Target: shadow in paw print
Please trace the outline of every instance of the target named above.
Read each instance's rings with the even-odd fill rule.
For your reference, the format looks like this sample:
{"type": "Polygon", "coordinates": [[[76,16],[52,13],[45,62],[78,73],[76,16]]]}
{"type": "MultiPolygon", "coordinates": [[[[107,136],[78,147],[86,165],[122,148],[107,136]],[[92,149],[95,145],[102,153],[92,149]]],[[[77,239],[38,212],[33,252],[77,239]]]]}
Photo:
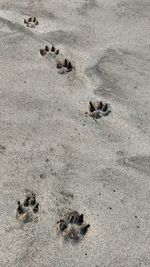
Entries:
{"type": "Polygon", "coordinates": [[[36,194],[31,191],[27,190],[26,196],[24,201],[22,204],[19,200],[17,204],[16,214],[16,218],[19,223],[37,222],[38,220],[37,213],[39,209],[39,203],[37,203],[36,198],[36,194]]]}
{"type": "Polygon", "coordinates": [[[132,168],[138,171],[147,174],[145,175],[150,175],[150,156],[138,155],[136,156],[128,157],[122,156],[118,159],[118,163],[123,166],[132,168]]]}
{"type": "Polygon", "coordinates": [[[111,109],[110,104],[104,103],[102,101],[98,100],[92,100],[94,101],[90,101],[89,104],[89,116],[90,116],[96,119],[100,118],[104,116],[107,116],[111,111],[111,109]]]}
{"type": "Polygon", "coordinates": [[[24,19],[24,23],[27,27],[31,28],[35,28],[39,23],[37,19],[35,18],[37,17],[29,17],[28,19],[24,19]]]}
{"type": "Polygon", "coordinates": [[[66,211],[61,217],[59,221],[57,223],[57,229],[59,234],[61,234],[61,235],[65,241],[71,241],[76,243],[83,239],[83,238],[87,232],[90,225],[84,223],[84,215],[82,214],[80,214],[76,211],[66,211]]]}

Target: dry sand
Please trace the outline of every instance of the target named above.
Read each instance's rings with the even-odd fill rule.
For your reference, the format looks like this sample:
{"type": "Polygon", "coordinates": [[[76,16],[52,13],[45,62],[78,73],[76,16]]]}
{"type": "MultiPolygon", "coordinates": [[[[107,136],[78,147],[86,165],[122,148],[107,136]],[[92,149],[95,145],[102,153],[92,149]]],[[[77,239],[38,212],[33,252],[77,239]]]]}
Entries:
{"type": "Polygon", "coordinates": [[[1,57],[0,126],[0,172],[0,201],[1,207],[0,226],[0,267],[75,267],[150,267],[149,247],[150,242],[150,90],[150,0],[79,0],[75,1],[67,0],[0,0],[0,53],[1,57]],[[61,212],[65,208],[75,209],[84,214],[86,220],[91,226],[84,239],[77,244],[64,243],[55,230],[55,224],[61,212]],[[27,223],[23,225],[16,223],[15,214],[16,205],[18,200],[23,201],[26,188],[34,191],[40,204],[40,209],[38,215],[38,223],[27,223]],[[53,60],[46,59],[40,55],[39,50],[45,46],[54,44],[76,67],[76,74],[59,75],[57,71],[53,60]],[[99,119],[97,124],[92,118],[84,116],[90,99],[99,98],[111,104],[112,111],[109,116],[99,119]],[[27,28],[22,21],[30,16],[36,16],[39,22],[38,26],[32,29],[27,28]]]}

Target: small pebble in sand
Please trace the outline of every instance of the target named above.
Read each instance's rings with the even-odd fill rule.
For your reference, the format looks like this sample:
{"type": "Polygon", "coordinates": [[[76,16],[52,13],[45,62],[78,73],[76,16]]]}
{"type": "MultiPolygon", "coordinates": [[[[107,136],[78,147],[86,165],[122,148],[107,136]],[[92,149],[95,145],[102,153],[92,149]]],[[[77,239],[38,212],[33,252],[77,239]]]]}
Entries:
{"type": "Polygon", "coordinates": [[[44,174],[40,174],[40,178],[43,179],[47,176],[44,174]]]}

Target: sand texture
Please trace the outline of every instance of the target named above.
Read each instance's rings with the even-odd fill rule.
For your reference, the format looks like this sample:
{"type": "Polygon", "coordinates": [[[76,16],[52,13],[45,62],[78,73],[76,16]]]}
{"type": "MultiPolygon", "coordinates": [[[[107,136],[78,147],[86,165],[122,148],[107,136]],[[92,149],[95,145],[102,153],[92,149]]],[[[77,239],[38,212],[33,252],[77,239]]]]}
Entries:
{"type": "Polygon", "coordinates": [[[150,0],[145,0],[0,0],[0,156],[0,267],[150,267],[150,129],[150,0]],[[77,211],[84,216],[85,223],[90,225],[84,237],[75,242],[65,239],[56,230],[56,225],[65,210],[77,211]],[[39,204],[39,210],[34,212],[34,206],[26,209],[25,217],[16,216],[17,201],[23,202],[26,195],[30,190],[36,194],[36,199],[39,204]],[[108,104],[111,112],[105,116],[102,111],[98,111],[98,117],[87,114],[89,101],[101,101],[108,104]],[[39,51],[47,46],[51,49],[53,44],[59,51],[59,55],[54,55],[49,52],[42,56],[39,51]],[[63,72],[59,72],[59,61],[62,65],[65,57],[71,64],[71,71],[64,67],[63,72]]]}

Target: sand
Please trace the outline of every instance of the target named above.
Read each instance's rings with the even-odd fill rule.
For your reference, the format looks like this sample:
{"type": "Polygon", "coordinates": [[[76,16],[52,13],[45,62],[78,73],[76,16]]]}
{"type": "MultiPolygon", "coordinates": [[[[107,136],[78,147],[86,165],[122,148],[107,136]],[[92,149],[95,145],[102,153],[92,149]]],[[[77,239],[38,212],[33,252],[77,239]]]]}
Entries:
{"type": "Polygon", "coordinates": [[[149,248],[150,244],[150,186],[149,180],[150,172],[150,72],[150,0],[87,0],[69,1],[31,0],[0,0],[0,70],[1,74],[0,107],[0,204],[1,208],[0,225],[0,267],[72,267],[76,266],[85,267],[146,267],[150,266],[149,248]],[[84,214],[85,221],[91,225],[83,240],[74,245],[69,242],[64,242],[60,236],[56,234],[56,223],[63,209],[76,210],[84,214]],[[39,203],[38,222],[21,224],[16,222],[15,211],[18,200],[23,201],[26,189],[34,190],[39,203]],[[38,51],[46,45],[51,47],[52,43],[75,65],[76,73],[71,72],[66,75],[59,75],[53,59],[42,57],[38,51]],[[95,98],[111,104],[111,113],[106,117],[102,117],[95,122],[91,117],[84,115],[88,108],[88,102],[95,98]],[[30,16],[36,16],[40,24],[34,28],[27,28],[23,21],[30,16]]]}

